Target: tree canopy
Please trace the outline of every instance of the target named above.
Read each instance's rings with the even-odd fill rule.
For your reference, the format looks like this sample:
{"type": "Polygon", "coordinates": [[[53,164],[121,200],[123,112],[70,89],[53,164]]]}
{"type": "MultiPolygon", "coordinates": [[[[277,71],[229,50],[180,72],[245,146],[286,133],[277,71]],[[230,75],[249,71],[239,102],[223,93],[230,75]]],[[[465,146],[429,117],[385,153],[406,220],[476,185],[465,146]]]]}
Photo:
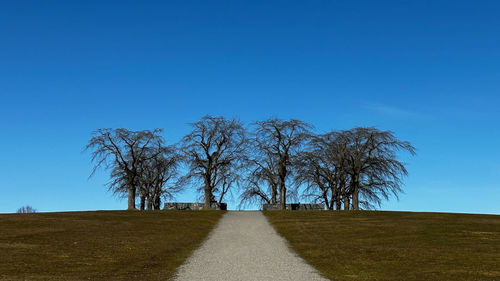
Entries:
{"type": "Polygon", "coordinates": [[[346,209],[372,208],[376,205],[380,206],[383,199],[389,199],[390,194],[397,197],[402,190],[402,177],[408,175],[404,164],[397,159],[397,152],[408,152],[414,156],[415,148],[408,142],[398,140],[391,131],[381,131],[372,127],[358,127],[338,132],[334,131],[321,135],[312,136],[306,150],[302,151],[300,159],[301,163],[297,180],[306,184],[306,191],[304,195],[325,203],[328,209],[340,209],[342,205],[346,209]]]}
{"type": "Polygon", "coordinates": [[[181,180],[186,183],[202,183],[198,187],[199,190],[203,190],[205,208],[210,208],[213,203],[220,203],[231,187],[239,178],[237,171],[241,168],[241,164],[245,155],[245,150],[246,140],[245,131],[241,123],[235,119],[228,120],[223,117],[215,117],[207,115],[198,122],[191,124],[192,131],[182,139],[181,148],[184,160],[188,167],[188,172],[181,180]]]}
{"type": "Polygon", "coordinates": [[[115,130],[109,129],[100,129],[94,132],[93,136],[86,147],[86,150],[92,150],[92,160],[95,164],[91,174],[91,177],[99,167],[112,170],[111,175],[113,179],[109,186],[115,191],[121,192],[121,190],[126,189],[128,193],[128,210],[136,209],[135,202],[136,193],[141,175],[141,170],[144,162],[150,159],[154,156],[147,152],[155,145],[162,145],[164,141],[160,135],[161,129],[138,131],[130,131],[126,129],[120,128],[115,130]],[[119,179],[117,183],[116,179],[119,179]]]}

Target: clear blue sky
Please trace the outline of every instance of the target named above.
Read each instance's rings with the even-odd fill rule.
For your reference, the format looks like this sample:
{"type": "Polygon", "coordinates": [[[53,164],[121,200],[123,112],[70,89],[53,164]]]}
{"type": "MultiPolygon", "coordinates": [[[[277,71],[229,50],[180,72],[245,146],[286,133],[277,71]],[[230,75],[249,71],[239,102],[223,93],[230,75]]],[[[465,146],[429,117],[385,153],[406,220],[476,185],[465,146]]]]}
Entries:
{"type": "MultiPolygon", "coordinates": [[[[392,210],[500,213],[500,1],[398,1],[10,1],[0,1],[0,212],[14,212],[20,206],[29,204],[41,211],[124,209],[127,203],[106,191],[107,173],[103,171],[88,180],[92,167],[89,154],[81,152],[95,129],[107,127],[137,129],[164,128],[167,141],[172,144],[189,131],[187,123],[196,121],[205,114],[236,116],[246,123],[271,117],[302,119],[315,125],[320,132],[357,126],[374,126],[384,130],[392,130],[401,139],[410,141],[418,150],[418,156],[407,159],[409,174],[405,181],[405,194],[384,204],[381,209],[392,210]]],[[[177,200],[192,201],[198,196],[193,192],[184,192],[177,200]]]]}

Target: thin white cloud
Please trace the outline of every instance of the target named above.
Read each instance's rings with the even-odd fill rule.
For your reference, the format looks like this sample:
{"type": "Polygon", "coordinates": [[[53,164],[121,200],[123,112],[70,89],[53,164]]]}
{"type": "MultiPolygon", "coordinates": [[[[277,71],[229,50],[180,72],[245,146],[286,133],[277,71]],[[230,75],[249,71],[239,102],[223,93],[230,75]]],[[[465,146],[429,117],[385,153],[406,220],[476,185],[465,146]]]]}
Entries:
{"type": "Polygon", "coordinates": [[[404,108],[392,106],[384,104],[376,103],[365,103],[362,107],[365,109],[373,111],[378,113],[381,114],[393,117],[404,118],[415,118],[424,116],[421,113],[410,110],[404,108]]]}

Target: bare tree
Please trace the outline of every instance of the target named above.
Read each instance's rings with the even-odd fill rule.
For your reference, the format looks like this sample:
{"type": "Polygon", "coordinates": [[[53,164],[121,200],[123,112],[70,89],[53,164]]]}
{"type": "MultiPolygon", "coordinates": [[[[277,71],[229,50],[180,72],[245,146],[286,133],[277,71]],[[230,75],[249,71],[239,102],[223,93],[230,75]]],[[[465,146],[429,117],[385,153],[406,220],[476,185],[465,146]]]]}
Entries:
{"type": "Polygon", "coordinates": [[[121,128],[116,130],[108,129],[100,129],[94,132],[92,137],[85,149],[85,150],[92,149],[92,161],[96,163],[91,174],[91,177],[99,167],[112,170],[111,175],[119,179],[118,181],[112,181],[109,186],[119,192],[126,188],[128,195],[128,210],[136,209],[135,204],[136,191],[138,186],[142,163],[148,158],[147,152],[151,145],[157,143],[163,143],[163,138],[159,135],[161,129],[148,130],[142,131],[131,131],[121,128]]]}
{"type": "Polygon", "coordinates": [[[305,184],[304,197],[308,198],[312,197],[313,201],[321,201],[329,210],[340,209],[341,205],[341,200],[345,191],[345,173],[343,173],[343,167],[344,163],[343,158],[345,154],[344,146],[339,137],[339,133],[333,132],[327,134],[316,136],[312,136],[308,144],[307,150],[302,151],[299,156],[299,164],[297,170],[296,178],[297,182],[305,184]]]}
{"type": "Polygon", "coordinates": [[[284,121],[279,119],[268,119],[270,120],[256,122],[253,124],[255,128],[252,134],[251,143],[253,150],[249,159],[250,165],[250,171],[246,182],[245,189],[241,196],[242,202],[254,200],[269,203],[277,203],[279,194],[279,202],[282,209],[285,209],[287,194],[287,185],[293,177],[293,162],[295,157],[302,148],[305,141],[309,136],[309,130],[313,127],[305,122],[293,119],[284,121]]]}
{"type": "Polygon", "coordinates": [[[245,154],[244,153],[246,141],[245,135],[245,131],[240,122],[235,119],[228,120],[223,117],[215,117],[208,115],[202,118],[198,122],[191,124],[193,130],[182,139],[182,150],[184,158],[189,167],[189,173],[181,179],[184,184],[196,182],[202,183],[199,190],[204,192],[204,204],[207,209],[211,207],[212,202],[221,202],[231,186],[237,178],[237,170],[239,169],[245,154]]]}
{"type": "MultiPolygon", "coordinates": [[[[224,198],[226,198],[228,194],[232,194],[231,191],[235,184],[236,185],[241,181],[241,177],[240,173],[241,169],[241,162],[236,165],[229,165],[225,167],[220,170],[217,182],[213,191],[213,194],[218,194],[216,201],[219,206],[223,203],[224,198]]],[[[238,162],[242,161],[238,158],[238,162]]]]}
{"type": "Polygon", "coordinates": [[[25,206],[24,206],[20,208],[15,212],[17,213],[35,213],[38,211],[32,207],[28,205],[27,205],[25,206]]]}
{"type": "MultiPolygon", "coordinates": [[[[139,165],[139,170],[135,185],[137,186],[138,191],[136,194],[139,198],[139,210],[149,209],[159,210],[161,206],[161,198],[173,198],[174,194],[183,188],[174,182],[178,172],[178,168],[180,161],[180,157],[173,146],[169,146],[165,147],[158,143],[156,147],[149,148],[146,153],[147,157],[142,160],[139,165]]],[[[111,173],[111,180],[108,184],[109,190],[120,196],[127,193],[128,188],[127,175],[121,168],[115,167],[111,173]]]]}
{"type": "Polygon", "coordinates": [[[175,152],[175,147],[171,146],[166,147],[161,145],[161,143],[157,143],[157,145],[148,152],[148,156],[141,166],[141,172],[139,178],[139,186],[141,201],[141,209],[144,209],[144,201],[147,201],[147,209],[150,210],[154,209],[157,210],[161,208],[161,198],[172,198],[174,193],[178,192],[181,188],[177,184],[173,183],[178,171],[178,165],[180,161],[180,156],[175,152]]]}
{"type": "Polygon", "coordinates": [[[244,206],[246,204],[259,203],[276,204],[277,202],[279,185],[278,170],[277,164],[278,164],[277,158],[270,154],[261,154],[261,151],[257,149],[259,144],[253,139],[250,147],[251,154],[247,160],[246,166],[247,168],[247,173],[244,182],[244,190],[240,196],[242,200],[240,206],[244,206]]]}
{"type": "Polygon", "coordinates": [[[334,131],[326,134],[313,137],[308,145],[308,149],[301,153],[299,169],[296,179],[300,182],[306,184],[304,197],[311,197],[316,201],[323,201],[328,208],[340,210],[342,203],[345,210],[353,209],[359,211],[360,205],[364,208],[371,208],[375,205],[380,205],[383,198],[388,199],[390,195],[397,196],[401,191],[402,177],[408,173],[403,163],[397,160],[397,153],[405,151],[415,154],[415,148],[408,142],[400,141],[389,131],[381,131],[375,128],[364,128],[360,127],[339,132],[334,131]]]}
{"type": "Polygon", "coordinates": [[[352,198],[352,209],[359,210],[361,204],[368,209],[372,203],[380,205],[382,199],[388,199],[390,195],[397,196],[401,191],[402,179],[407,173],[404,163],[397,160],[398,152],[408,152],[412,155],[415,155],[415,149],[409,142],[398,140],[391,131],[381,131],[372,127],[358,127],[353,129],[341,132],[342,135],[349,140],[348,157],[345,167],[345,171],[349,176],[349,192],[352,198]]]}

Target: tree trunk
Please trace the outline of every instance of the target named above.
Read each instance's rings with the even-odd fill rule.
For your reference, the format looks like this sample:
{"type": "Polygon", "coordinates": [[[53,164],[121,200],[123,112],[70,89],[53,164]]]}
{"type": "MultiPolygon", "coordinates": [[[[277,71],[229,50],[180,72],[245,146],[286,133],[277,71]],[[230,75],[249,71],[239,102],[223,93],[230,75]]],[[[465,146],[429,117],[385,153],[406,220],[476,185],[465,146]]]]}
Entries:
{"type": "Polygon", "coordinates": [[[283,164],[281,164],[279,168],[279,186],[280,204],[280,208],[281,210],[285,210],[286,208],[286,187],[285,183],[286,175],[286,166],[283,164]]]}
{"type": "Polygon", "coordinates": [[[128,190],[128,210],[136,210],[135,203],[136,192],[136,188],[134,187],[129,187],[128,190]]]}
{"type": "Polygon", "coordinates": [[[344,199],[344,210],[349,210],[350,208],[350,200],[349,196],[345,196],[344,199]]]}
{"type": "Polygon", "coordinates": [[[210,188],[205,187],[204,192],[204,209],[208,209],[207,210],[211,208],[212,195],[211,190],[210,188]]]}
{"type": "Polygon", "coordinates": [[[140,210],[144,210],[145,208],[145,197],[146,196],[142,195],[140,197],[140,210]]]}
{"type": "Polygon", "coordinates": [[[276,204],[277,202],[277,186],[272,186],[272,190],[271,193],[272,191],[271,198],[271,204],[276,204]]]}
{"type": "Polygon", "coordinates": [[[161,199],[160,195],[156,195],[154,198],[153,204],[154,210],[160,210],[161,206],[161,199]]]}
{"type": "Polygon", "coordinates": [[[280,164],[278,174],[279,172],[279,182],[280,202],[280,209],[285,211],[286,207],[286,182],[285,184],[287,172],[285,161],[284,159],[280,164]]]}
{"type": "Polygon", "coordinates": [[[280,208],[281,210],[285,210],[286,208],[286,188],[284,184],[280,185],[280,208]]]}
{"type": "MultiPolygon", "coordinates": [[[[334,199],[329,200],[328,197],[327,193],[323,193],[323,200],[328,210],[333,210],[334,199]]],[[[333,198],[333,193],[332,196],[333,198]]]]}
{"type": "Polygon", "coordinates": [[[359,210],[359,188],[357,187],[354,188],[353,196],[352,200],[353,210],[359,210]]]}
{"type": "Polygon", "coordinates": [[[148,196],[147,199],[147,210],[153,210],[153,200],[152,196],[148,196]]]}

